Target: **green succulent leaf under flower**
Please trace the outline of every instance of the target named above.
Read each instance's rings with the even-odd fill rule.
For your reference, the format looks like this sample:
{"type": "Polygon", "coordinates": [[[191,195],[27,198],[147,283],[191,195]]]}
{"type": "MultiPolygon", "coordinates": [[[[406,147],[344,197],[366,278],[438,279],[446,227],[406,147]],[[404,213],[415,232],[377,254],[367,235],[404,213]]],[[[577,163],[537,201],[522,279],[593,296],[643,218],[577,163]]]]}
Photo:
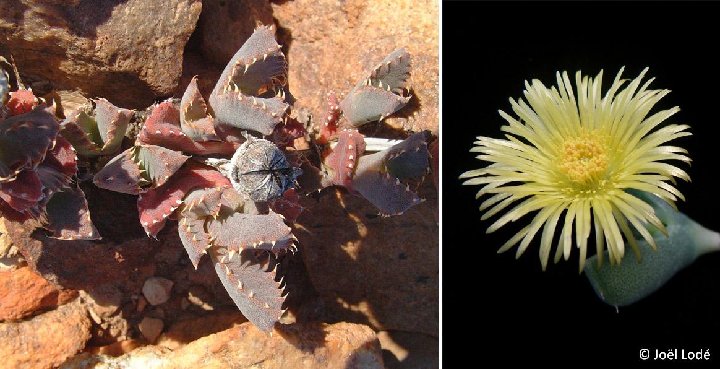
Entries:
{"type": "Polygon", "coordinates": [[[700,256],[706,253],[720,250],[720,234],[703,227],[656,196],[633,190],[634,195],[651,204],[657,215],[666,226],[667,236],[651,229],[658,248],[654,251],[646,241],[639,241],[640,260],[626,258],[617,265],[599,264],[594,262],[597,256],[590,257],[585,273],[598,296],[606,303],[617,307],[631,304],[647,296],[658,289],[679,271],[690,265],[700,256]]]}

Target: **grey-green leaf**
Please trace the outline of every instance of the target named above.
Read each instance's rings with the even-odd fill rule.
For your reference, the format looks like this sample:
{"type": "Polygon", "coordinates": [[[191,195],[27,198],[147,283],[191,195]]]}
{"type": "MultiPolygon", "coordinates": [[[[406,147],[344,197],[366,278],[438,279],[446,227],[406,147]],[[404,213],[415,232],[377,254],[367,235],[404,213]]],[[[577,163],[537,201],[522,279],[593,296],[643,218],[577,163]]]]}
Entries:
{"type": "Polygon", "coordinates": [[[659,232],[653,232],[658,250],[654,250],[644,241],[638,241],[642,259],[631,257],[624,257],[620,264],[614,265],[607,263],[598,266],[596,255],[588,259],[588,266],[583,270],[598,296],[606,303],[613,306],[625,306],[637,302],[659,289],[679,271],[690,265],[700,256],[706,253],[720,250],[720,234],[702,226],[684,214],[676,210],[655,195],[644,193],[634,192],[632,193],[652,205],[656,213],[666,226],[668,237],[659,232]]]}

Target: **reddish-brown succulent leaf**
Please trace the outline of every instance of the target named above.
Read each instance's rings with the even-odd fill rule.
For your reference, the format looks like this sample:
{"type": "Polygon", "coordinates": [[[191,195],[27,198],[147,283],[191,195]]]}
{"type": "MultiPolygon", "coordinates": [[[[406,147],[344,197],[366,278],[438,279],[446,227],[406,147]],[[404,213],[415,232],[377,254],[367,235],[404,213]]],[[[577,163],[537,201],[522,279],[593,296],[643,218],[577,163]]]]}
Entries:
{"type": "Polygon", "coordinates": [[[78,170],[76,153],[73,147],[69,141],[62,137],[58,136],[55,143],[54,147],[49,151],[41,165],[50,166],[54,168],[69,177],[74,176],[78,170]]]}
{"type": "Polygon", "coordinates": [[[39,213],[34,214],[32,213],[22,213],[15,210],[6,202],[0,198],[0,215],[5,218],[11,221],[16,222],[24,222],[29,220],[32,218],[37,218],[39,213]]]}
{"type": "Polygon", "coordinates": [[[276,125],[282,121],[282,117],[289,106],[280,97],[264,98],[258,98],[251,96],[245,96],[240,92],[236,90],[228,90],[210,98],[211,103],[218,123],[229,125],[234,127],[256,131],[264,135],[270,135],[276,125]]]}
{"type": "Polygon", "coordinates": [[[63,190],[54,194],[47,204],[46,208],[48,224],[45,227],[53,233],[51,237],[66,240],[97,240],[101,238],[99,233],[92,222],[86,199],[82,190],[79,187],[75,186],[63,190]]]}
{"type": "Polygon", "coordinates": [[[211,220],[207,225],[208,232],[213,240],[214,245],[223,247],[236,252],[246,249],[260,249],[275,252],[285,251],[293,245],[293,236],[291,230],[284,222],[282,217],[276,213],[271,212],[267,214],[253,214],[235,213],[226,218],[211,220]]]}
{"type": "Polygon", "coordinates": [[[336,145],[324,160],[325,165],[329,170],[329,177],[324,180],[326,186],[335,185],[343,186],[352,190],[352,179],[356,170],[358,160],[365,150],[365,145],[364,136],[356,130],[352,130],[344,129],[338,135],[338,141],[336,145]]]}
{"type": "Polygon", "coordinates": [[[164,101],[153,107],[150,114],[143,125],[149,129],[154,128],[156,124],[166,123],[179,128],[180,120],[180,110],[170,101],[164,101]]]}
{"type": "Polygon", "coordinates": [[[5,192],[0,191],[0,200],[12,211],[27,217],[37,218],[40,214],[38,205],[40,204],[37,202],[25,200],[21,198],[12,196],[5,192]]]}
{"type": "Polygon", "coordinates": [[[10,97],[6,105],[8,108],[11,116],[15,116],[28,113],[34,109],[37,105],[37,100],[31,90],[24,89],[20,89],[9,93],[10,97]]]}
{"type": "Polygon", "coordinates": [[[66,187],[70,184],[71,179],[77,172],[77,157],[73,148],[69,141],[60,136],[58,136],[54,147],[49,151],[44,160],[35,170],[43,186],[43,192],[46,198],[51,198],[52,194],[66,187]]]}
{"type": "Polygon", "coordinates": [[[101,155],[101,151],[97,144],[93,142],[91,136],[82,129],[78,122],[78,121],[86,118],[91,118],[85,113],[81,111],[72,114],[61,123],[60,130],[60,134],[66,139],[71,142],[73,146],[79,155],[88,157],[101,155]]]}
{"type": "Polygon", "coordinates": [[[194,141],[183,132],[180,127],[180,119],[179,110],[170,102],[164,102],[157,105],[152,111],[138,136],[138,141],[141,143],[162,146],[172,150],[181,151],[186,153],[202,155],[208,155],[217,154],[230,155],[235,152],[240,143],[217,141],[198,142],[194,141]]]}
{"type": "Polygon", "coordinates": [[[105,154],[111,153],[118,149],[124,136],[133,113],[130,110],[119,108],[104,99],[94,100],[95,104],[95,119],[102,143],[102,152],[105,154]]]}
{"type": "Polygon", "coordinates": [[[140,166],[141,170],[144,170],[145,179],[152,181],[155,188],[163,185],[185,162],[190,157],[183,155],[179,152],[155,145],[140,145],[136,147],[135,157],[137,162],[140,166]]]}
{"type": "Polygon", "coordinates": [[[197,86],[197,77],[193,77],[182,97],[180,104],[180,124],[183,132],[195,141],[215,141],[219,140],[214,128],[214,120],[208,113],[208,108],[206,103],[197,86]]]}
{"type": "Polygon", "coordinates": [[[184,166],[163,185],[149,190],[138,198],[138,206],[141,224],[149,235],[154,237],[164,226],[166,220],[178,207],[187,193],[195,188],[226,187],[230,186],[229,180],[213,168],[191,161],[184,166]]]}
{"type": "Polygon", "coordinates": [[[275,212],[283,216],[290,222],[294,222],[302,212],[304,209],[299,202],[299,197],[295,188],[286,190],[282,197],[270,201],[270,208],[275,212]]]}
{"type": "Polygon", "coordinates": [[[52,114],[46,110],[46,106],[42,105],[28,113],[16,116],[0,121],[0,182],[6,182],[13,179],[21,170],[28,168],[34,169],[44,158],[47,151],[52,147],[59,130],[59,125],[52,114]]]}
{"type": "Polygon", "coordinates": [[[6,202],[10,207],[19,212],[24,213],[38,206],[38,202],[43,198],[42,185],[37,173],[33,170],[22,170],[13,181],[0,184],[0,198],[6,202]]]}
{"type": "Polygon", "coordinates": [[[134,158],[136,147],[131,147],[115,157],[106,164],[100,171],[96,173],[93,180],[96,186],[105,189],[118,192],[136,195],[142,191],[141,186],[147,183],[138,164],[136,162],[134,158]]]}
{"type": "Polygon", "coordinates": [[[235,254],[230,259],[228,250],[218,247],[212,247],[210,253],[217,273],[223,285],[244,316],[261,330],[270,331],[283,314],[282,306],[284,299],[281,283],[276,281],[277,263],[273,256],[269,253],[261,250],[247,250],[235,254]]]}
{"type": "Polygon", "coordinates": [[[386,150],[386,155],[384,159],[386,168],[389,174],[397,178],[403,179],[419,177],[427,174],[429,163],[429,153],[427,147],[427,132],[417,132],[401,142],[386,150]]]}
{"type": "Polygon", "coordinates": [[[228,187],[213,187],[209,188],[203,188],[194,190],[184,198],[184,207],[183,212],[187,212],[195,214],[198,217],[217,217],[222,207],[225,203],[223,196],[231,189],[228,187]]]}
{"type": "Polygon", "coordinates": [[[45,198],[49,198],[56,192],[68,187],[72,178],[66,175],[52,166],[46,165],[43,163],[37,167],[35,171],[40,179],[43,187],[43,193],[45,194],[45,198]]]}
{"type": "MultiPolygon", "coordinates": [[[[402,96],[404,92],[408,87],[408,82],[411,72],[411,55],[403,48],[395,50],[391,53],[380,63],[373,69],[368,78],[372,86],[376,86],[402,96]]],[[[366,81],[362,81],[358,84],[366,83],[366,81]]]]}
{"type": "Polygon", "coordinates": [[[366,123],[381,120],[403,107],[411,98],[400,96],[390,91],[370,85],[364,85],[358,87],[356,86],[340,104],[344,115],[353,127],[357,127],[366,123]]]}
{"type": "Polygon", "coordinates": [[[325,144],[337,134],[338,121],[342,112],[340,108],[338,99],[335,93],[331,92],[327,94],[328,111],[324,119],[321,124],[317,141],[320,144],[325,144]]]}

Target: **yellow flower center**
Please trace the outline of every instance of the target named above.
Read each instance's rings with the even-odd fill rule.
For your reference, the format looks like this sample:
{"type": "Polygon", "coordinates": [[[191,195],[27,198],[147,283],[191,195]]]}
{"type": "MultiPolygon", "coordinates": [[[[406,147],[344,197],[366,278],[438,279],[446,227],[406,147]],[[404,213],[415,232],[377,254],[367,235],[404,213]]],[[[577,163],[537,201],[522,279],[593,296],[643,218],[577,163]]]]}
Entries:
{"type": "Polygon", "coordinates": [[[567,139],[563,144],[559,160],[559,169],[573,182],[585,185],[589,184],[601,174],[605,172],[608,166],[607,149],[606,143],[601,134],[596,131],[582,133],[577,137],[567,139]]]}

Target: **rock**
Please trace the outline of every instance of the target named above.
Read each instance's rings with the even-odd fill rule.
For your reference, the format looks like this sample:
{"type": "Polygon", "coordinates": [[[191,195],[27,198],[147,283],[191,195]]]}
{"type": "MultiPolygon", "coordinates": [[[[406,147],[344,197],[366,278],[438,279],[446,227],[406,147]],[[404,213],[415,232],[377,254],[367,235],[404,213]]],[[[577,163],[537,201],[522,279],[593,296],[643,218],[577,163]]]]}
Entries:
{"type": "Polygon", "coordinates": [[[439,368],[439,342],[437,338],[421,334],[398,331],[382,331],[377,333],[383,353],[383,357],[385,364],[388,369],[434,369],[439,368]]]}
{"type": "MultiPolygon", "coordinates": [[[[124,341],[129,339],[131,335],[130,324],[123,314],[116,314],[109,317],[99,319],[99,323],[94,324],[91,330],[92,337],[87,345],[98,346],[108,345],[120,341],[124,341]]],[[[99,316],[93,315],[92,310],[89,310],[94,321],[99,316]]]]}
{"type": "Polygon", "coordinates": [[[0,216],[0,271],[16,269],[22,265],[24,260],[22,258],[19,254],[17,247],[13,245],[12,241],[8,235],[5,226],[7,220],[0,216]]]}
{"type": "Polygon", "coordinates": [[[294,108],[309,107],[318,121],[326,112],[326,92],[345,93],[389,53],[397,48],[404,47],[412,54],[412,73],[411,82],[413,98],[407,106],[385,121],[392,127],[416,131],[428,129],[437,135],[439,122],[439,93],[438,0],[379,0],[375,1],[355,0],[342,1],[332,0],[298,0],[273,3],[273,14],[281,28],[279,32],[280,44],[289,44],[288,57],[290,90],[297,100],[294,108]]]}
{"type": "Polygon", "coordinates": [[[226,1],[222,0],[203,0],[203,7],[198,24],[199,32],[201,39],[201,51],[207,60],[216,64],[224,66],[247,39],[258,25],[273,25],[272,8],[267,0],[226,1]]]}
{"type": "Polygon", "coordinates": [[[173,351],[160,346],[150,346],[138,349],[120,357],[114,358],[102,355],[81,354],[70,360],[59,368],[66,369],[112,368],[117,369],[142,368],[147,369],[196,369],[255,368],[260,369],[293,368],[364,369],[384,368],[378,341],[374,333],[369,327],[350,323],[339,323],[331,325],[312,324],[277,327],[272,335],[261,331],[247,322],[216,334],[201,338],[183,347],[173,351]]]}
{"type": "Polygon", "coordinates": [[[87,353],[80,354],[72,358],[61,365],[58,369],[161,369],[165,360],[165,355],[171,354],[170,350],[156,346],[139,347],[128,354],[117,357],[87,353]]]}
{"type": "Polygon", "coordinates": [[[147,339],[148,342],[154,343],[162,331],[164,326],[163,320],[155,318],[146,317],[139,323],[138,328],[143,336],[147,339]]]}
{"type": "Polygon", "coordinates": [[[109,283],[95,287],[88,292],[83,291],[83,295],[85,298],[89,309],[96,313],[101,318],[105,319],[111,316],[117,312],[122,302],[123,294],[114,284],[109,283]]]}
{"type": "Polygon", "coordinates": [[[2,259],[15,256],[17,253],[17,248],[13,245],[12,241],[7,234],[6,226],[6,222],[9,222],[5,218],[0,216],[0,259],[2,259]]]}
{"type": "Polygon", "coordinates": [[[93,287],[90,291],[80,291],[80,295],[85,303],[89,314],[94,323],[91,330],[92,338],[87,344],[91,346],[107,345],[119,341],[127,340],[130,325],[127,320],[127,315],[121,311],[123,300],[123,295],[121,290],[113,283],[109,283],[93,287]]]}
{"type": "Polygon", "coordinates": [[[238,310],[231,311],[217,312],[196,318],[179,321],[174,324],[161,335],[156,344],[158,345],[169,348],[174,350],[200,338],[225,330],[234,326],[248,321],[238,310]]]}
{"type": "Polygon", "coordinates": [[[17,323],[0,323],[0,358],[2,358],[2,367],[17,369],[41,369],[55,367],[61,364],[68,358],[74,355],[84,347],[86,342],[90,337],[90,329],[91,323],[83,306],[77,298],[75,301],[61,306],[55,310],[39,315],[30,320],[17,323]]]}
{"type": "Polygon", "coordinates": [[[176,87],[181,73],[184,48],[196,25],[202,7],[201,0],[168,0],[160,2],[147,0],[107,0],[99,2],[86,0],[71,2],[25,2],[17,0],[0,2],[0,37],[3,41],[0,51],[13,55],[20,71],[33,79],[49,80],[56,89],[80,89],[89,96],[101,96],[122,107],[131,108],[143,108],[151,104],[156,97],[171,96],[176,87]]]}
{"type": "Polygon", "coordinates": [[[412,208],[402,215],[385,218],[377,216],[377,210],[364,199],[353,195],[342,194],[337,190],[329,189],[322,193],[318,203],[309,198],[301,198],[301,205],[309,209],[301,214],[294,234],[299,240],[300,254],[304,260],[309,277],[322,300],[329,316],[323,319],[350,321],[368,324],[377,330],[389,329],[423,333],[437,337],[439,326],[439,235],[437,215],[438,204],[437,193],[431,181],[426,180],[418,192],[427,201],[412,208]]]}
{"type": "Polygon", "coordinates": [[[59,289],[48,282],[39,275],[27,267],[22,267],[18,269],[7,271],[0,271],[0,321],[21,319],[31,315],[40,310],[51,309],[63,304],[77,297],[78,292],[74,290],[65,290],[59,289]]]}
{"type": "Polygon", "coordinates": [[[143,294],[147,301],[149,303],[154,306],[165,303],[170,297],[170,293],[174,282],[162,277],[151,277],[146,280],[142,289],[143,294]]]}

